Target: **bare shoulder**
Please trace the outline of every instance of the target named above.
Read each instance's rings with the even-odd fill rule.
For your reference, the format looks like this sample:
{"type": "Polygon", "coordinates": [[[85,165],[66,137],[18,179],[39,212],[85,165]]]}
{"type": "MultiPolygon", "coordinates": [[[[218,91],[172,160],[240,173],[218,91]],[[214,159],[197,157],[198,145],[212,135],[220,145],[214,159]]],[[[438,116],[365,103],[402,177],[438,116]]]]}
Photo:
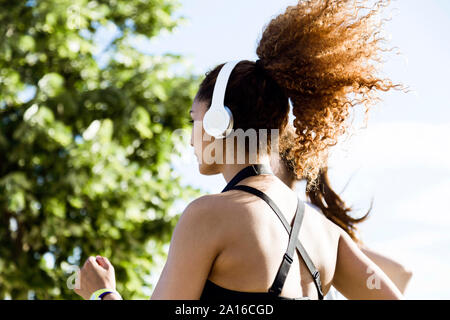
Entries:
{"type": "Polygon", "coordinates": [[[224,212],[222,207],[226,202],[220,194],[211,194],[202,196],[190,202],[185,209],[179,219],[177,226],[181,225],[183,228],[188,229],[192,232],[203,232],[206,234],[210,234],[211,240],[221,242],[221,230],[225,220],[226,215],[221,214],[224,212]]]}
{"type": "Polygon", "coordinates": [[[216,216],[218,212],[220,212],[223,207],[227,206],[229,199],[226,194],[209,194],[200,197],[190,202],[185,211],[192,212],[198,212],[199,215],[207,215],[210,217],[216,216]]]}
{"type": "Polygon", "coordinates": [[[243,198],[248,198],[248,195],[239,191],[231,190],[231,191],[223,193],[205,195],[196,199],[192,201],[189,205],[201,211],[209,212],[207,213],[213,217],[221,216],[225,212],[236,209],[236,206],[241,206],[243,198]]]}
{"type": "Polygon", "coordinates": [[[327,218],[318,207],[308,202],[305,202],[306,207],[305,210],[305,214],[311,222],[323,228],[324,232],[325,230],[327,235],[334,238],[334,240],[338,239],[344,230],[327,218]]]}
{"type": "Polygon", "coordinates": [[[212,202],[211,195],[205,195],[191,201],[188,205],[183,213],[184,214],[187,212],[201,212],[212,202]]]}
{"type": "Polygon", "coordinates": [[[218,212],[217,208],[220,207],[220,197],[217,197],[217,195],[204,195],[190,202],[182,214],[180,219],[187,219],[192,220],[197,223],[201,221],[204,225],[212,222],[218,217],[217,212],[218,212]]]}
{"type": "Polygon", "coordinates": [[[192,212],[197,216],[197,220],[201,220],[205,230],[213,230],[219,242],[225,245],[237,237],[241,236],[246,232],[257,228],[262,222],[257,220],[258,214],[255,214],[254,205],[259,199],[245,193],[233,190],[224,193],[212,194],[206,195],[196,199],[189,204],[185,211],[192,212]]]}
{"type": "Polygon", "coordinates": [[[335,261],[337,254],[339,242],[342,235],[345,231],[339,226],[327,218],[322,212],[319,208],[309,203],[306,203],[305,215],[305,219],[307,227],[304,233],[310,234],[309,239],[314,239],[315,244],[317,244],[316,250],[320,250],[319,246],[321,247],[325,246],[328,256],[333,258],[335,261]],[[316,237],[320,234],[320,239],[316,237]]]}

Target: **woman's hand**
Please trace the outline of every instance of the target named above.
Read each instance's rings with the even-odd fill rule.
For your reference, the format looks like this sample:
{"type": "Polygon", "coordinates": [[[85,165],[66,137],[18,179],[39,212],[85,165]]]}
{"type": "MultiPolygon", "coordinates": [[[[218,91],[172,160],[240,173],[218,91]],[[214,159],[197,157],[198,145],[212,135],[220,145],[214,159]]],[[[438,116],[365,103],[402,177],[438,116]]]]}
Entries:
{"type": "Polygon", "coordinates": [[[95,259],[92,255],[86,261],[84,265],[80,271],[78,276],[79,278],[79,288],[74,289],[75,293],[76,293],[85,299],[88,300],[92,294],[97,290],[106,288],[115,290],[116,288],[115,275],[114,268],[106,257],[97,256],[95,259]]]}

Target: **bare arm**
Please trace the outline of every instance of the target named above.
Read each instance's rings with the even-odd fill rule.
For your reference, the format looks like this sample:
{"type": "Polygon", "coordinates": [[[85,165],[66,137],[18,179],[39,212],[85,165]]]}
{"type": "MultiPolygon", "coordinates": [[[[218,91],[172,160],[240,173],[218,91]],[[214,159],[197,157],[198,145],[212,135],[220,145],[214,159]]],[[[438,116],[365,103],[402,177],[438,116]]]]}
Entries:
{"type": "Polygon", "coordinates": [[[332,284],[338,290],[348,299],[371,300],[379,299],[382,300],[394,300],[403,298],[402,294],[395,285],[383,271],[371,260],[362,252],[348,234],[342,231],[339,241],[336,268],[332,284]]]}
{"type": "Polygon", "coordinates": [[[360,246],[361,251],[368,257],[378,266],[382,269],[385,274],[390,278],[401,292],[404,293],[409,282],[412,276],[412,272],[396,261],[371,249],[364,246],[360,246]]]}
{"type": "Polygon", "coordinates": [[[201,198],[192,202],[185,210],[179,220],[174,230],[169,249],[168,258],[162,272],[151,298],[153,300],[195,300],[200,298],[203,289],[214,261],[219,252],[219,244],[220,242],[217,230],[215,227],[213,214],[207,209],[208,204],[201,198]]]}
{"type": "MultiPolygon", "coordinates": [[[[206,280],[212,267],[214,261],[220,251],[222,240],[218,231],[216,217],[210,212],[211,202],[208,197],[201,197],[188,205],[181,216],[174,230],[170,245],[168,257],[155,289],[152,295],[151,299],[165,300],[194,300],[200,298],[206,280]]],[[[110,293],[103,297],[104,300],[121,300],[120,296],[114,293],[110,293]]],[[[115,287],[115,284],[110,286],[115,287]]]]}

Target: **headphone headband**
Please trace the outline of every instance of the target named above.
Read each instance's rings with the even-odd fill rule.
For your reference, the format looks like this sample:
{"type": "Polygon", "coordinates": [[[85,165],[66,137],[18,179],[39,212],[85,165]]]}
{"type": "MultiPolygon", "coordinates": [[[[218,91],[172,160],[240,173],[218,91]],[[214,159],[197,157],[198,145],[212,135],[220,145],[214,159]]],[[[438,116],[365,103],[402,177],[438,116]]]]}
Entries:
{"type": "Polygon", "coordinates": [[[240,61],[232,61],[227,63],[222,67],[216,80],[212,99],[212,103],[210,108],[218,109],[222,109],[224,105],[224,101],[228,82],[230,76],[235,67],[240,61]]]}

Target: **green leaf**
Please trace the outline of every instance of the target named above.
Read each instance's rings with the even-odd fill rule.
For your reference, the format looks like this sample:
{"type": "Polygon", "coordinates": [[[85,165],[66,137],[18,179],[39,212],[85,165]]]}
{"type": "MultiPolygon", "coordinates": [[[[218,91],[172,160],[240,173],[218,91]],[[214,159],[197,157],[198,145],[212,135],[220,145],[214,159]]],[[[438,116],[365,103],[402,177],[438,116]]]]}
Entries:
{"type": "Polygon", "coordinates": [[[49,73],[45,75],[39,80],[38,85],[40,89],[43,93],[49,97],[54,97],[61,93],[63,91],[64,79],[60,74],[56,73],[49,73]]]}
{"type": "Polygon", "coordinates": [[[83,208],[83,202],[81,198],[73,196],[69,196],[68,199],[69,202],[72,207],[79,209],[83,208]]]}
{"type": "Polygon", "coordinates": [[[141,107],[137,107],[133,112],[131,118],[131,125],[135,127],[135,128],[139,133],[142,139],[143,138],[147,138],[149,139],[153,137],[153,133],[150,129],[150,119],[149,115],[145,109],[141,107]]]}
{"type": "Polygon", "coordinates": [[[23,191],[17,190],[19,191],[14,192],[10,198],[9,204],[8,206],[8,210],[12,212],[17,212],[21,211],[25,209],[25,195],[23,191]]]}
{"type": "Polygon", "coordinates": [[[66,210],[64,203],[55,198],[52,198],[48,200],[46,204],[46,211],[47,211],[57,217],[62,219],[65,218],[66,210]]]}
{"type": "Polygon", "coordinates": [[[28,35],[23,35],[25,36],[20,37],[19,44],[20,49],[24,52],[26,52],[33,51],[35,47],[35,42],[34,38],[28,35]]]}
{"type": "Polygon", "coordinates": [[[60,122],[56,122],[48,131],[48,133],[56,142],[65,147],[72,143],[72,133],[70,127],[66,126],[60,122]]]}

